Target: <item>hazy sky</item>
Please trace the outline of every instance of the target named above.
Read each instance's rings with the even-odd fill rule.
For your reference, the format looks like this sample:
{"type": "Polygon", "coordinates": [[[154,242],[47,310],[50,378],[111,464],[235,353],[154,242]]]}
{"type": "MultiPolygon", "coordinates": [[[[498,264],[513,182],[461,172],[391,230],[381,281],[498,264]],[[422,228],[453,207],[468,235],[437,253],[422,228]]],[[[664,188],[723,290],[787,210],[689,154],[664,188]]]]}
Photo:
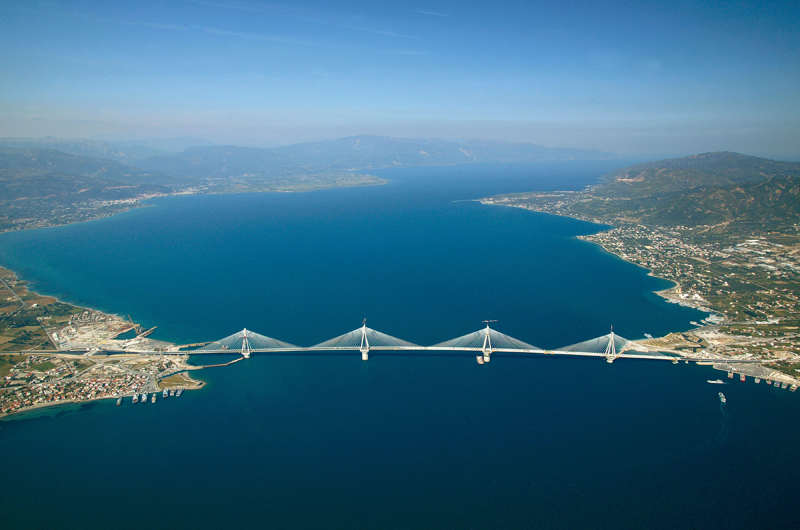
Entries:
{"type": "Polygon", "coordinates": [[[689,153],[727,149],[753,154],[800,155],[800,2],[673,1],[597,2],[456,2],[416,0],[360,2],[266,2],[233,0],[159,1],[0,1],[0,136],[68,136],[124,139],[136,136],[200,136],[216,142],[256,145],[274,145],[367,133],[406,137],[489,138],[528,141],[550,146],[599,148],[624,153],[689,153]]]}

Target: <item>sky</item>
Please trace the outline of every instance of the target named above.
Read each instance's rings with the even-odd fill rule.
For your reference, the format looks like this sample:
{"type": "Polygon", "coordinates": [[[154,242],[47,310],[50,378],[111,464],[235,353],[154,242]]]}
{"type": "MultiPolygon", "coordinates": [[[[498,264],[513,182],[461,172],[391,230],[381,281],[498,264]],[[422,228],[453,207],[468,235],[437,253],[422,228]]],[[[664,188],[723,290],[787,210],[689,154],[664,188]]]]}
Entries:
{"type": "Polygon", "coordinates": [[[395,0],[351,2],[202,0],[76,1],[0,0],[0,136],[112,138],[195,136],[225,144],[269,146],[370,134],[401,137],[476,138],[531,142],[545,146],[600,149],[630,155],[661,153],[684,154],[722,150],[800,160],[800,2],[668,1],[603,2],[537,1],[518,2],[395,0]]]}

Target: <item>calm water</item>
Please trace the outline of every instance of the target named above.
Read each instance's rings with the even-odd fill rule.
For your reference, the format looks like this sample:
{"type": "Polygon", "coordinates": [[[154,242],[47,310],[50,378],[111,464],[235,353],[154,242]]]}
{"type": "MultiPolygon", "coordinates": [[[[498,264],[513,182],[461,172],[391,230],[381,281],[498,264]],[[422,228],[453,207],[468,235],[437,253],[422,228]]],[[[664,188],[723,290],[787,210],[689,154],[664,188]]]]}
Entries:
{"type": "MultiPolygon", "coordinates": [[[[726,385],[727,409],[720,408],[716,387],[704,382],[721,374],[706,367],[639,361],[497,357],[482,367],[470,356],[374,355],[364,364],[358,354],[259,357],[202,374],[206,388],[155,404],[115,407],[113,401],[59,409],[0,423],[0,511],[4,527],[135,528],[148,525],[214,528],[224,525],[335,528],[683,527],[728,528],[790,523],[797,516],[795,483],[798,395],[750,383],[726,385]]],[[[285,195],[267,194],[168,198],[152,201],[152,206],[96,222],[0,236],[0,262],[34,282],[34,289],[159,326],[155,338],[182,342],[219,339],[244,327],[293,343],[309,345],[357,328],[366,316],[371,327],[417,343],[431,344],[479,329],[486,318],[498,319],[497,330],[549,349],[614,331],[630,338],[688,328],[698,313],[664,303],[650,293],[668,284],[574,237],[600,229],[588,223],[468,201],[491,194],[539,189],[578,189],[621,162],[541,165],[493,165],[387,171],[388,186],[285,195]]]]}

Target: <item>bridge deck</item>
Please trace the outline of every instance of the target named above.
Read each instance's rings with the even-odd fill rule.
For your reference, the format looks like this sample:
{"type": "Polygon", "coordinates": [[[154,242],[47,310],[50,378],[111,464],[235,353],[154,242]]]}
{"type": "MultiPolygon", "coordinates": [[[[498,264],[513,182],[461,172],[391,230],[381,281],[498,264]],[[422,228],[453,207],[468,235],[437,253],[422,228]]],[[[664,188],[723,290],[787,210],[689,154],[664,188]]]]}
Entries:
{"type": "MultiPolygon", "coordinates": [[[[404,347],[370,346],[369,352],[410,351],[440,351],[449,352],[482,353],[484,349],[476,347],[402,346],[404,347]]],[[[354,347],[296,347],[294,348],[270,348],[252,349],[251,354],[272,354],[328,352],[358,352],[358,348],[354,347]]],[[[606,353],[534,349],[493,348],[490,353],[505,353],[543,355],[555,355],[593,357],[607,357],[606,353]]],[[[125,350],[129,353],[135,353],[157,355],[205,355],[209,354],[236,355],[241,355],[240,351],[233,349],[218,349],[220,350],[158,351],[137,351],[125,350]]],[[[616,354],[617,358],[635,358],[673,361],[677,359],[683,361],[683,357],[674,357],[664,354],[653,353],[645,354],[638,352],[616,354]]]]}

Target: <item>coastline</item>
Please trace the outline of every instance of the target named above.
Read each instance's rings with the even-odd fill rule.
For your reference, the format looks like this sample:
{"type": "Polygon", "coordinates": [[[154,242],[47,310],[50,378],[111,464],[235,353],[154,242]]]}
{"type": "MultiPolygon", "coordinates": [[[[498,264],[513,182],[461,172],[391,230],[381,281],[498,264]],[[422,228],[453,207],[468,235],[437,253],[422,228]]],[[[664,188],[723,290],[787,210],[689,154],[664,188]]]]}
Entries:
{"type": "MultiPolygon", "coordinates": [[[[699,323],[693,321],[694,329],[671,332],[664,336],[633,341],[645,347],[677,353],[686,358],[711,362],[716,369],[739,373],[741,376],[752,375],[744,363],[758,363],[772,379],[800,386],[800,377],[793,372],[799,372],[800,352],[769,350],[763,346],[775,345],[779,342],[795,343],[795,327],[786,326],[783,332],[771,331],[766,326],[778,324],[780,319],[764,318],[760,322],[753,318],[743,320],[726,304],[731,301],[717,290],[716,294],[699,291],[698,283],[709,292],[708,282],[696,281],[703,267],[711,265],[710,259],[730,258],[730,247],[723,253],[707,245],[684,241],[681,236],[685,232],[695,235],[683,226],[680,234],[667,227],[649,227],[627,219],[613,225],[608,220],[571,212],[569,206],[574,203],[562,201],[563,195],[557,192],[552,194],[525,193],[482,198],[480,202],[487,205],[515,207],[534,212],[572,218],[607,227],[591,235],[577,236],[580,240],[597,245],[605,251],[624,261],[645,269],[649,276],[670,282],[673,286],[652,292],[663,300],[708,313],[699,323]],[[662,268],[670,261],[674,264],[689,262],[687,270],[694,271],[692,262],[698,272],[683,276],[685,281],[658,273],[651,265],[662,268]],[[776,333],[783,334],[784,339],[766,339],[776,333]],[[643,243],[649,236],[653,241],[649,247],[643,243]]],[[[748,240],[748,244],[761,244],[756,240],[748,240]]],[[[759,288],[759,284],[746,280],[742,280],[759,288]]],[[[571,192],[571,200],[579,196],[571,192]]],[[[773,293],[762,289],[759,293],[773,293]]]]}
{"type": "MultiPolygon", "coordinates": [[[[103,396],[85,399],[72,399],[62,400],[55,402],[37,403],[9,413],[0,412],[0,422],[10,418],[17,419],[26,419],[17,417],[40,409],[51,408],[56,408],[63,405],[77,405],[86,404],[97,401],[108,400],[114,400],[120,398],[132,397],[132,394],[114,395],[103,396]]],[[[192,386],[183,387],[184,391],[188,391],[197,390],[206,385],[204,381],[188,379],[196,384],[192,386]]]]}
{"type": "Polygon", "coordinates": [[[146,331],[138,324],[115,315],[67,303],[27,289],[27,282],[19,280],[12,270],[0,268],[1,286],[13,295],[0,300],[0,419],[27,411],[64,404],[85,402],[171,388],[198,389],[205,383],[191,377],[190,371],[203,368],[188,364],[189,353],[168,356],[148,355],[135,350],[179,349],[177,345],[146,338],[155,328],[146,331]],[[121,334],[136,333],[135,338],[117,339],[121,334]]]}

